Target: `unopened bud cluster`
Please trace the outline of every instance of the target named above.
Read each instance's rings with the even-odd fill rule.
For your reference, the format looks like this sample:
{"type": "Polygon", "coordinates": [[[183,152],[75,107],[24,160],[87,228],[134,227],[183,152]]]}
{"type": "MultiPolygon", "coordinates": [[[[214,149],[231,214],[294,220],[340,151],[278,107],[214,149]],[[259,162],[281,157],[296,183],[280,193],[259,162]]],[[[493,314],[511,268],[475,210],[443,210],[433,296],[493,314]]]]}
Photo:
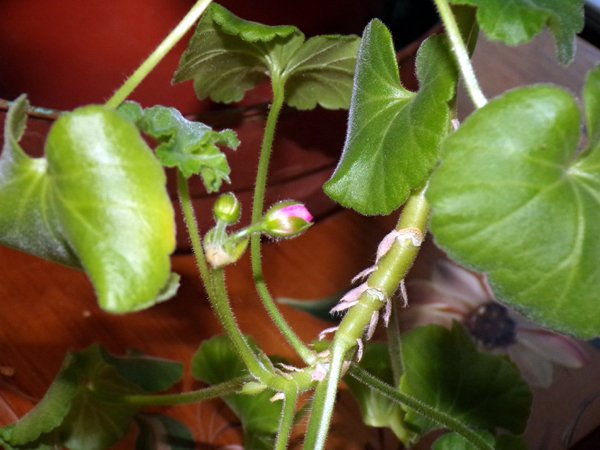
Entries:
{"type": "Polygon", "coordinates": [[[290,200],[279,202],[270,207],[259,222],[232,233],[227,233],[227,227],[236,224],[241,216],[241,205],[233,193],[227,193],[218,197],[213,207],[213,213],[216,225],[206,233],[204,240],[204,247],[207,261],[215,269],[238,261],[247,249],[250,235],[254,233],[261,233],[276,239],[295,237],[302,233],[312,225],[313,217],[303,204],[290,200]]]}

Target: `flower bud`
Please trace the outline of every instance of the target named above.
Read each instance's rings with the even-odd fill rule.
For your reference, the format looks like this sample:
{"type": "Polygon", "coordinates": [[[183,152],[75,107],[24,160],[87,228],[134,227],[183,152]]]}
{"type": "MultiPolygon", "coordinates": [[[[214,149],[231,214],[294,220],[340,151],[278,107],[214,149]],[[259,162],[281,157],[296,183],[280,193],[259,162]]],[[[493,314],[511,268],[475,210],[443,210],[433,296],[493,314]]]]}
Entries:
{"type": "Polygon", "coordinates": [[[219,268],[234,263],[239,260],[246,250],[248,245],[249,240],[248,236],[244,237],[226,236],[223,240],[218,237],[219,233],[215,233],[215,227],[205,235],[204,245],[205,255],[208,262],[212,268],[219,268]]]}
{"type": "Polygon", "coordinates": [[[312,225],[313,217],[303,204],[293,201],[282,201],[272,206],[266,213],[263,219],[262,227],[262,231],[270,237],[279,238],[289,238],[299,235],[312,225]]]}
{"type": "Polygon", "coordinates": [[[213,212],[215,220],[224,222],[228,225],[236,224],[239,220],[241,215],[241,204],[233,193],[225,193],[218,197],[213,206],[213,212]]]}

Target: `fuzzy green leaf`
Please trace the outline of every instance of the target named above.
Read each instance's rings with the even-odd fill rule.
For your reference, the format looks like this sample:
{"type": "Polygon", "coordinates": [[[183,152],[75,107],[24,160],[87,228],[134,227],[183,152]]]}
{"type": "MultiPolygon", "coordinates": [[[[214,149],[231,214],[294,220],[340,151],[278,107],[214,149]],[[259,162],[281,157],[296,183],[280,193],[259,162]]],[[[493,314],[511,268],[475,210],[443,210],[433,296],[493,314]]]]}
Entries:
{"type": "Polygon", "coordinates": [[[229,182],[230,167],[225,156],[217,145],[222,145],[234,150],[240,145],[235,131],[228,129],[218,132],[203,123],[188,121],[177,109],[158,106],[144,109],[135,122],[142,131],[160,142],[156,150],[157,155],[164,166],[178,168],[186,178],[196,175],[200,175],[207,191],[211,193],[219,190],[223,181],[229,182]]]}
{"type": "Polygon", "coordinates": [[[21,96],[7,118],[4,150],[0,158],[0,243],[49,259],[72,265],[81,265],[91,279],[102,307],[109,312],[122,313],[141,309],[153,305],[171,279],[169,255],[175,248],[174,212],[165,188],[166,178],[162,168],[134,126],[113,111],[100,106],[88,106],[60,117],[52,127],[45,147],[45,158],[34,159],[27,156],[17,143],[25,126],[26,99],[21,96]]]}
{"type": "Polygon", "coordinates": [[[285,100],[288,105],[301,110],[313,109],[318,105],[328,109],[349,109],[357,54],[361,39],[356,36],[316,36],[309,39],[295,52],[286,66],[284,75],[287,79],[285,86],[285,100]]]}
{"type": "Polygon", "coordinates": [[[78,391],[80,385],[83,380],[83,375],[78,366],[77,357],[68,354],[59,373],[42,399],[33,410],[24,416],[16,423],[0,430],[0,436],[7,444],[17,447],[21,447],[35,442],[44,435],[50,433],[60,427],[71,408],[72,402],[78,391]]]}
{"type": "Polygon", "coordinates": [[[103,450],[108,448],[121,438],[127,431],[134,415],[140,408],[116,400],[119,396],[155,392],[170,388],[181,379],[183,370],[181,364],[140,355],[128,357],[114,357],[98,346],[92,346],[86,350],[68,355],[62,369],[40,403],[28,414],[15,424],[0,430],[0,436],[11,445],[20,448],[37,448],[38,440],[46,438],[63,445],[71,450],[103,450]]]}
{"type": "MultiPolygon", "coordinates": [[[[456,433],[447,433],[435,441],[432,450],[478,450],[478,447],[470,443],[463,438],[460,434],[456,433]]],[[[484,440],[491,445],[495,444],[494,439],[492,435],[486,432],[482,433],[481,434],[484,440]]]]}
{"type": "Polygon", "coordinates": [[[61,229],[62,225],[49,198],[49,190],[48,163],[45,159],[28,157],[19,144],[25,129],[29,104],[25,96],[21,96],[14,102],[7,115],[5,123],[3,152],[0,158],[0,243],[49,260],[76,267],[80,266],[79,260],[67,243],[61,229]]]}
{"type": "Polygon", "coordinates": [[[180,82],[193,79],[197,96],[201,99],[209,98],[215,101],[228,103],[242,100],[245,92],[269,78],[286,87],[285,100],[288,105],[301,109],[311,109],[319,105],[331,109],[348,108],[359,38],[355,36],[316,36],[305,41],[304,35],[294,26],[273,27],[246,21],[234,15],[221,6],[214,4],[201,20],[193,37],[181,60],[173,81],[180,82]]]}
{"type": "Polygon", "coordinates": [[[135,450],[154,450],[158,449],[165,450],[188,450],[196,448],[195,440],[193,435],[189,429],[182,423],[167,416],[157,415],[139,414],[136,419],[139,430],[135,450]]]}
{"type": "Polygon", "coordinates": [[[175,83],[193,79],[196,92],[199,99],[209,98],[217,102],[229,103],[241,100],[246,92],[266,80],[274,73],[281,73],[286,62],[303,43],[304,37],[296,28],[290,33],[287,27],[273,27],[252,23],[239,18],[220,6],[213,4],[200,21],[194,35],[182,57],[174,78],[175,83]],[[262,39],[253,39],[258,35],[262,39]]]}
{"type": "Polygon", "coordinates": [[[491,39],[499,40],[509,45],[519,45],[531,41],[545,26],[549,27],[555,37],[558,57],[564,65],[573,60],[576,34],[583,29],[584,21],[584,0],[450,0],[451,3],[478,7],[477,19],[481,27],[491,39]]]}
{"type": "MultiPolygon", "coordinates": [[[[492,431],[499,427],[518,433],[523,431],[528,417],[532,395],[526,383],[521,378],[518,370],[507,358],[478,352],[474,344],[464,329],[456,323],[451,330],[435,325],[418,328],[406,334],[403,340],[403,351],[405,372],[401,382],[401,391],[420,399],[441,411],[475,428],[492,431]]],[[[419,427],[423,433],[438,427],[435,423],[409,410],[405,419],[419,427]]]]}
{"type": "MultiPolygon", "coordinates": [[[[376,427],[389,427],[404,444],[409,445],[413,435],[404,423],[404,411],[401,406],[376,391],[361,383],[351,376],[346,376],[344,380],[360,407],[364,423],[369,426],[376,427]]],[[[379,343],[372,343],[365,346],[364,355],[360,362],[361,367],[381,380],[389,384],[393,384],[393,377],[387,345],[379,343]]]]}
{"type": "Polygon", "coordinates": [[[440,37],[429,38],[423,45],[417,57],[417,75],[421,87],[418,93],[409,92],[401,84],[394,50],[390,33],[380,21],[374,19],[365,30],[360,51],[350,112],[349,129],[341,159],[332,177],[324,186],[325,192],[335,201],[366,215],[381,215],[391,213],[404,203],[412,191],[423,185],[437,161],[441,141],[447,133],[449,118],[448,103],[455,94],[456,71],[444,38],[440,37]]]}
{"type": "MultiPolygon", "coordinates": [[[[600,146],[593,136],[589,150],[579,156],[577,148],[580,137],[580,114],[575,100],[566,91],[550,86],[535,86],[512,91],[494,100],[476,113],[445,143],[443,162],[432,178],[428,197],[433,207],[432,230],[438,243],[455,259],[465,265],[486,273],[497,297],[520,311],[530,319],[549,327],[584,338],[600,336],[600,318],[596,293],[600,288],[600,241],[597,237],[600,233],[600,146]]],[[[592,120],[596,120],[597,106],[591,106],[591,97],[586,95],[585,100],[592,120]]],[[[595,93],[596,71],[587,86],[587,94],[595,93]]]]}
{"type": "MultiPolygon", "coordinates": [[[[244,432],[244,448],[248,450],[271,450],[278,430],[279,419],[281,414],[282,402],[271,402],[270,398],[276,393],[268,389],[256,395],[233,395],[225,397],[224,400],[240,419],[244,432]]],[[[195,378],[210,384],[215,384],[248,374],[243,362],[239,357],[228,338],[224,336],[219,336],[203,342],[194,356],[192,364],[192,373],[195,378]]]]}

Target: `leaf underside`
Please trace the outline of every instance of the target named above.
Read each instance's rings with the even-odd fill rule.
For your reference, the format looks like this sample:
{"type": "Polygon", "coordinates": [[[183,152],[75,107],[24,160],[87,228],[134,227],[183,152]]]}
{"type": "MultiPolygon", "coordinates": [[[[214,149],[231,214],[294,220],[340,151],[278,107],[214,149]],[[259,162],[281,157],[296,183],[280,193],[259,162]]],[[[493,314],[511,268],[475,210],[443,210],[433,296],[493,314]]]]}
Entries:
{"type": "Polygon", "coordinates": [[[199,99],[209,98],[214,101],[228,103],[242,100],[246,92],[269,79],[280,87],[285,86],[285,103],[301,110],[312,109],[318,105],[330,109],[348,108],[359,41],[357,36],[315,36],[305,41],[305,37],[295,26],[267,26],[239,18],[219,5],[213,4],[201,20],[191,41],[183,55],[173,80],[176,83],[192,79],[199,99]]]}
{"type": "Polygon", "coordinates": [[[101,306],[109,312],[122,313],[144,308],[153,304],[171,278],[169,256],[175,246],[174,213],[165,187],[166,179],[162,168],[135,128],[117,113],[101,106],[89,106],[61,116],[51,128],[46,145],[44,158],[29,158],[19,144],[26,122],[27,99],[22,95],[11,109],[6,120],[4,149],[0,159],[0,243],[51,260],[77,267],[83,267],[93,283],[101,306]]]}
{"type": "Polygon", "coordinates": [[[577,152],[580,133],[580,114],[575,100],[566,92],[556,87],[536,86],[515,90],[496,99],[470,117],[459,130],[446,141],[442,165],[432,178],[428,196],[433,208],[431,227],[437,242],[456,260],[467,266],[486,273],[497,297],[520,311],[534,322],[583,338],[590,338],[600,335],[597,293],[600,289],[600,228],[600,146],[598,130],[600,87],[598,68],[589,76],[584,94],[591,139],[585,153],[577,152]]]}

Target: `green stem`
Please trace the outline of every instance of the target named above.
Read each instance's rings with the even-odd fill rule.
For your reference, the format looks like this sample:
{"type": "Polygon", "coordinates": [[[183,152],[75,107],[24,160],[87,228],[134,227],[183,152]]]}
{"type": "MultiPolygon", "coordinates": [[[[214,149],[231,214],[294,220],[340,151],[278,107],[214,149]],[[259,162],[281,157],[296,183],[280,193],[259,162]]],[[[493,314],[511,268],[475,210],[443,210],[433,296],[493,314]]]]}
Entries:
{"type": "Polygon", "coordinates": [[[235,316],[230,306],[228,299],[228,295],[225,284],[224,269],[215,269],[212,273],[214,291],[211,302],[220,322],[224,328],[233,345],[244,362],[250,373],[267,385],[274,376],[271,370],[265,366],[264,361],[259,359],[238,326],[235,316]]]}
{"type": "Polygon", "coordinates": [[[467,425],[456,419],[452,416],[439,411],[429,405],[414,397],[402,393],[397,389],[383,382],[354,363],[349,372],[351,376],[358,381],[375,390],[391,400],[404,405],[412,409],[420,415],[435,422],[444,428],[449,429],[463,436],[463,438],[480,450],[494,450],[494,447],[489,444],[467,425]]]}
{"type": "Polygon", "coordinates": [[[446,0],[434,0],[437,7],[449,39],[452,45],[452,49],[463,78],[468,93],[477,109],[485,106],[487,100],[480,87],[472,65],[468,51],[462,38],[461,33],[451,8],[446,0]]]}
{"type": "MultiPolygon", "coordinates": [[[[369,277],[367,283],[368,289],[361,296],[358,304],[352,307],[345,316],[336,333],[331,349],[331,361],[328,377],[316,390],[312,414],[309,423],[304,448],[308,450],[323,450],[328,433],[335,397],[342,373],[345,356],[354,349],[372,320],[373,315],[378,313],[385,303],[381,301],[380,296],[390,301],[401,282],[414,262],[420,247],[414,245],[410,239],[396,239],[393,245],[377,264],[377,268],[369,277]]],[[[410,230],[417,230],[421,237],[425,235],[429,217],[430,209],[425,197],[425,187],[422,190],[412,195],[405,205],[396,229],[400,233],[410,230]]]]}
{"type": "Polygon", "coordinates": [[[106,103],[105,107],[112,108],[116,108],[134,91],[145,78],[160,62],[188,31],[194,24],[210,4],[212,0],[199,0],[189,11],[181,21],[150,55],[134,72],[106,103]]]}
{"type": "MultiPolygon", "coordinates": [[[[284,82],[274,78],[272,82],[273,90],[273,101],[266,122],[261,148],[255,184],[252,211],[252,225],[256,224],[262,219],[269,167],[272,151],[277,122],[284,102],[284,82]]],[[[251,259],[252,271],[257,291],[267,312],[274,323],[287,341],[306,363],[311,364],[316,361],[316,356],[301,340],[287,322],[276,305],[270,293],[264,278],[261,250],[261,236],[258,232],[251,236],[251,259]]]]}
{"type": "Polygon", "coordinates": [[[131,395],[118,398],[117,401],[136,406],[171,406],[196,403],[233,394],[240,392],[243,386],[247,383],[255,379],[250,376],[242,376],[222,383],[198,390],[176,394],[146,395],[131,395]]]}
{"type": "Polygon", "coordinates": [[[210,297],[212,285],[208,264],[204,252],[201,240],[200,233],[195,214],[187,180],[179,170],[177,173],[178,191],[178,196],[180,205],[185,223],[188,230],[188,235],[191,243],[197,266],[199,270],[202,281],[210,297]]]}
{"type": "Polygon", "coordinates": [[[284,403],[280,420],[277,438],[275,443],[274,450],[287,450],[288,444],[295,421],[295,416],[298,397],[298,389],[292,386],[285,393],[284,403]]]}
{"type": "Polygon", "coordinates": [[[204,253],[199,230],[192,204],[187,179],[178,171],[178,189],[179,199],[183,214],[184,220],[188,229],[193,251],[200,274],[207,291],[208,297],[216,314],[238,353],[252,374],[263,381],[271,379],[273,374],[260,362],[239,328],[233,312],[230,307],[224,280],[223,269],[209,270],[204,253]]]}

